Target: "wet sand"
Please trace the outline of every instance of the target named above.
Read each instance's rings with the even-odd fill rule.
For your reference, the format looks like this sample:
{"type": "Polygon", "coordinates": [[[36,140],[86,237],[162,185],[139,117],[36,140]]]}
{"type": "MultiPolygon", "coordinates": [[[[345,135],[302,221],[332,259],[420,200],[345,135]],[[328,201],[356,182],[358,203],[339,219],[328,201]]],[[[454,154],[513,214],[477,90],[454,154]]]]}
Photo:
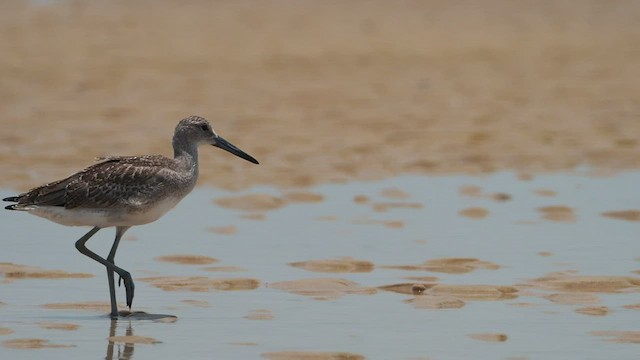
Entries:
{"type": "MultiPolygon", "coordinates": [[[[9,357],[27,351],[79,352],[113,359],[119,351],[143,357],[184,356],[185,351],[245,358],[298,358],[321,359],[362,358],[466,358],[491,354],[499,358],[530,357],[542,348],[552,349],[558,359],[577,354],[631,358],[637,354],[637,297],[640,292],[639,262],[637,252],[637,222],[602,214],[630,210],[619,198],[633,198],[640,173],[632,172],[609,177],[582,175],[539,175],[524,179],[513,172],[486,176],[399,177],[385,181],[321,186],[292,195],[289,189],[261,188],[234,193],[199,188],[165,218],[151,225],[130,229],[136,240],[123,243],[116,262],[132,273],[137,285],[132,315],[110,323],[105,270],[75,253],[72,242],[82,230],[58,226],[13,211],[0,219],[9,236],[5,245],[12,262],[2,262],[2,309],[0,355],[9,357]],[[280,200],[282,206],[264,211],[258,222],[244,206],[232,207],[211,200],[267,198],[280,200]],[[462,209],[484,208],[490,214],[482,219],[459,216],[462,209]],[[387,202],[421,204],[415,207],[393,206],[382,212],[373,205],[387,202]],[[543,218],[547,213],[576,214],[572,221],[543,218]],[[210,232],[233,223],[237,230],[232,236],[210,232]],[[12,273],[50,274],[88,274],[90,276],[16,276],[12,273]],[[401,222],[402,228],[381,226],[390,222],[401,222]]],[[[108,252],[113,234],[102,233],[89,245],[99,253],[108,252]]],[[[116,288],[121,301],[122,288],[116,288]]]]}
{"type": "Polygon", "coordinates": [[[640,84],[637,20],[640,10],[636,1],[560,3],[552,2],[491,0],[478,7],[474,2],[411,1],[407,2],[371,1],[251,1],[241,4],[196,2],[187,6],[168,1],[155,2],[153,6],[141,1],[108,3],[52,1],[39,5],[26,1],[11,0],[0,4],[0,78],[4,79],[0,95],[0,186],[22,189],[64,176],[92,162],[93,156],[154,153],[171,154],[170,137],[178,119],[194,113],[210,118],[220,133],[263,162],[255,167],[213,150],[202,151],[201,183],[234,190],[260,184],[302,187],[329,182],[376,179],[403,174],[481,174],[505,169],[527,174],[565,170],[584,164],[605,173],[640,167],[640,123],[637,119],[640,84]]]}

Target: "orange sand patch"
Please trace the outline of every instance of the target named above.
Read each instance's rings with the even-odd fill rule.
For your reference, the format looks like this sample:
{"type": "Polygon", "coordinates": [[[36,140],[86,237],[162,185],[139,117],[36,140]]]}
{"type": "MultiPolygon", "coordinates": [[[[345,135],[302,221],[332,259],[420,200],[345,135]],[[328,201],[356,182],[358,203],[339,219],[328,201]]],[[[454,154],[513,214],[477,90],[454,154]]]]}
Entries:
{"type": "Polygon", "coordinates": [[[461,299],[462,300],[503,300],[518,298],[518,291],[515,287],[505,286],[481,285],[456,285],[442,284],[424,283],[420,284],[416,283],[412,284],[404,283],[406,284],[397,284],[382,286],[378,289],[406,294],[436,296],[461,299]]]}
{"type": "Polygon", "coordinates": [[[234,266],[213,266],[211,267],[206,267],[202,268],[202,270],[216,272],[240,272],[247,271],[243,268],[234,266]]]}
{"type": "Polygon", "coordinates": [[[211,264],[219,261],[217,259],[206,256],[200,255],[169,255],[165,256],[155,257],[156,261],[166,262],[179,264],[194,265],[202,265],[211,264]]]}
{"type": "Polygon", "coordinates": [[[375,265],[370,261],[354,259],[350,257],[343,257],[338,259],[318,260],[312,260],[301,262],[293,262],[288,264],[288,265],[314,272],[337,273],[360,273],[373,271],[375,265]]]}
{"type": "Polygon", "coordinates": [[[449,296],[455,297],[464,300],[503,300],[518,298],[518,291],[515,287],[507,286],[481,285],[460,285],[436,284],[425,291],[426,294],[434,295],[449,296]]]}
{"type": "Polygon", "coordinates": [[[382,266],[382,268],[415,271],[427,271],[454,274],[459,274],[468,273],[479,269],[492,270],[496,270],[500,268],[500,265],[494,263],[473,258],[443,258],[439,259],[432,259],[418,265],[404,265],[382,266]]]}
{"type": "Polygon", "coordinates": [[[604,316],[609,314],[610,313],[610,309],[608,307],[604,306],[601,306],[597,307],[584,307],[576,309],[575,312],[581,314],[593,316],[604,316]]]}
{"type": "Polygon", "coordinates": [[[315,203],[324,201],[324,196],[321,194],[310,192],[289,192],[284,194],[283,198],[288,202],[297,203],[315,203]]]}
{"type": "Polygon", "coordinates": [[[547,220],[558,222],[576,222],[576,216],[572,208],[562,205],[556,205],[558,206],[553,206],[539,207],[537,210],[542,213],[542,217],[547,220]]]}
{"type": "Polygon", "coordinates": [[[384,197],[395,199],[405,199],[410,197],[410,194],[398,188],[386,188],[381,191],[380,194],[384,197]]]}
{"type": "Polygon", "coordinates": [[[0,264],[0,273],[4,275],[6,279],[12,280],[21,279],[56,279],[79,278],[89,278],[94,276],[92,274],[80,273],[71,273],[60,270],[47,270],[37,267],[4,262],[0,264]]]}
{"type": "Polygon", "coordinates": [[[7,4],[0,15],[0,53],[4,54],[0,72],[4,93],[0,97],[2,186],[23,189],[62,177],[89,163],[93,155],[162,153],[171,154],[170,139],[177,120],[195,111],[212,119],[218,132],[263,162],[259,167],[210,147],[201,150],[201,182],[233,190],[259,184],[295,187],[356,179],[369,180],[401,174],[478,174],[507,169],[525,174],[572,169],[581,164],[601,170],[636,169],[640,167],[637,109],[629,104],[640,98],[639,72],[640,54],[631,50],[637,43],[637,2],[621,1],[614,6],[601,6],[600,2],[576,2],[568,12],[558,5],[541,6],[539,2],[482,1],[482,17],[475,6],[461,6],[458,2],[406,1],[343,2],[305,1],[303,6],[291,6],[289,2],[249,1],[245,7],[232,2],[198,2],[191,6],[165,0],[150,9],[147,2],[53,2],[44,7],[21,2],[7,4]],[[117,54],[117,62],[91,52],[98,37],[102,46],[117,54]],[[64,36],[42,38],[42,32],[64,36]],[[153,127],[135,125],[153,120],[153,127]]]}
{"type": "Polygon", "coordinates": [[[146,337],[133,335],[129,335],[127,336],[112,336],[108,337],[108,340],[113,343],[136,344],[154,344],[161,343],[161,341],[155,339],[150,337],[146,337]]]}
{"type": "Polygon", "coordinates": [[[500,333],[478,333],[474,334],[469,334],[468,337],[477,340],[489,342],[502,342],[507,341],[508,337],[506,334],[500,333]]]}
{"type": "Polygon", "coordinates": [[[597,336],[604,337],[608,337],[607,341],[611,342],[620,343],[629,343],[640,344],[640,331],[594,331],[590,334],[597,336]]]}
{"type": "Polygon", "coordinates": [[[483,208],[475,207],[471,207],[473,208],[469,208],[458,211],[460,215],[466,217],[474,219],[482,219],[486,217],[489,213],[489,211],[483,208]]]}
{"type": "Polygon", "coordinates": [[[269,360],[365,360],[364,356],[358,354],[343,352],[317,352],[295,351],[282,351],[278,352],[261,353],[261,356],[269,360]]]}
{"type": "Polygon", "coordinates": [[[401,283],[395,284],[377,287],[382,290],[395,292],[403,294],[412,295],[419,295],[424,293],[428,289],[434,286],[436,284],[422,283],[401,283]]]}
{"type": "Polygon", "coordinates": [[[602,216],[620,220],[633,221],[640,221],[640,210],[624,210],[622,211],[614,211],[606,212],[602,213],[602,216]]]}
{"type": "Polygon", "coordinates": [[[154,286],[166,291],[183,291],[206,292],[212,290],[230,291],[241,290],[253,290],[259,287],[260,283],[259,280],[247,278],[212,279],[213,278],[195,276],[189,277],[179,277],[151,277],[141,278],[140,281],[147,282],[154,286]]]}
{"type": "MultiPolygon", "coordinates": [[[[41,306],[46,309],[65,310],[80,310],[85,311],[104,312],[108,312],[111,310],[110,303],[106,302],[86,302],[82,303],[57,303],[45,304],[41,306]]],[[[123,304],[117,304],[121,309],[127,307],[123,304]]]]}
{"type": "Polygon", "coordinates": [[[495,201],[502,202],[508,201],[512,199],[512,197],[510,194],[504,193],[495,193],[490,195],[490,198],[495,201]]]}
{"type": "Polygon", "coordinates": [[[2,343],[4,347],[14,349],[33,349],[56,348],[68,348],[76,346],[74,345],[51,344],[48,340],[33,338],[24,338],[18,339],[7,340],[2,343]]]}
{"type": "Polygon", "coordinates": [[[568,292],[582,292],[605,293],[615,293],[625,291],[640,291],[640,278],[635,277],[615,276],[585,276],[571,275],[560,273],[554,273],[541,278],[532,280],[528,284],[538,288],[557,290],[568,292]]]}
{"type": "Polygon", "coordinates": [[[539,253],[538,251],[538,255],[544,257],[548,257],[553,255],[554,254],[548,251],[540,251],[539,253]]]}
{"type": "Polygon", "coordinates": [[[470,197],[491,199],[492,200],[500,202],[508,201],[512,199],[512,197],[510,194],[498,192],[499,193],[484,193],[480,187],[472,185],[467,185],[459,188],[459,194],[470,197]]]}
{"type": "Polygon", "coordinates": [[[0,335],[8,335],[14,333],[14,331],[12,329],[4,327],[0,327],[0,335]]]}
{"type": "Polygon", "coordinates": [[[451,296],[429,295],[427,296],[417,296],[411,299],[405,300],[405,302],[410,304],[418,309],[454,309],[461,308],[467,304],[464,301],[458,298],[451,296]]]}
{"type": "Polygon", "coordinates": [[[373,210],[379,212],[385,212],[391,209],[422,209],[423,205],[419,203],[389,202],[383,202],[381,203],[373,203],[372,206],[373,210]]]}
{"type": "Polygon", "coordinates": [[[198,300],[186,299],[188,300],[183,300],[181,301],[182,303],[190,305],[196,307],[206,308],[211,307],[210,303],[208,301],[204,300],[198,300]]]}
{"type": "Polygon", "coordinates": [[[546,299],[555,303],[573,305],[580,305],[595,304],[601,302],[598,296],[592,293],[555,293],[544,296],[542,296],[546,299]]]}
{"type": "Polygon", "coordinates": [[[74,331],[80,328],[80,325],[68,323],[45,322],[44,322],[39,322],[38,326],[45,329],[56,330],[74,331]]]}
{"type": "Polygon", "coordinates": [[[306,279],[278,282],[270,284],[269,287],[300,295],[312,297],[319,300],[335,299],[345,295],[357,294],[358,295],[369,295],[377,293],[375,288],[360,287],[357,283],[345,279],[325,278],[313,278],[311,279],[306,279]]]}
{"type": "Polygon", "coordinates": [[[368,196],[364,195],[356,195],[353,200],[355,203],[360,204],[365,204],[369,202],[370,200],[370,198],[368,196]]]}
{"type": "Polygon", "coordinates": [[[251,194],[247,195],[235,196],[216,199],[214,202],[218,205],[225,208],[244,211],[262,212],[277,209],[283,207],[287,202],[283,199],[276,196],[265,194],[251,194]]]}
{"type": "Polygon", "coordinates": [[[638,304],[634,304],[624,305],[623,308],[631,310],[640,310],[640,303],[636,303],[638,304]]]}
{"type": "Polygon", "coordinates": [[[244,318],[251,320],[271,320],[275,318],[272,311],[267,309],[255,309],[257,310],[253,310],[244,318]]]}
{"type": "Polygon", "coordinates": [[[213,227],[207,228],[208,231],[219,234],[228,235],[232,235],[237,233],[237,227],[233,225],[229,225],[231,226],[227,226],[213,227]]]}

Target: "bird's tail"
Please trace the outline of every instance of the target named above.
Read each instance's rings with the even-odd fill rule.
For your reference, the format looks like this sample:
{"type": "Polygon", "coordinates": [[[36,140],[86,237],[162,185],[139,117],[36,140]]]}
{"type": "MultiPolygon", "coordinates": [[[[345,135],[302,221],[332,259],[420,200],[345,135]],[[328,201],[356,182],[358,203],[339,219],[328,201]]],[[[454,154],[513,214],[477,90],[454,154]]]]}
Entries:
{"type": "MultiPolygon", "coordinates": [[[[20,196],[13,196],[11,197],[7,197],[3,199],[3,201],[12,202],[19,202],[20,198],[20,196]]],[[[18,204],[13,204],[5,207],[5,209],[10,210],[19,210],[18,204]]]]}

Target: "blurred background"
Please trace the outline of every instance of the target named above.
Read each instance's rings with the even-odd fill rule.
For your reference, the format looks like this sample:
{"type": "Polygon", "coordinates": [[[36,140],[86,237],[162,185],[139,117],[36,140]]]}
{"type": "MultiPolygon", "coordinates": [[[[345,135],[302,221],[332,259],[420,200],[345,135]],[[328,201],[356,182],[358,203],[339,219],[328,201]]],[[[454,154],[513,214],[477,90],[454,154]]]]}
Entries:
{"type": "Polygon", "coordinates": [[[237,1],[8,1],[0,4],[0,186],[24,189],[68,174],[91,163],[93,156],[156,153],[171,155],[170,139],[177,120],[194,113],[210,119],[220,134],[261,161],[259,168],[214,149],[202,149],[201,183],[232,190],[263,184],[285,187],[305,187],[325,182],[383,178],[403,173],[439,174],[452,173],[477,174],[507,169],[526,174],[570,169],[584,164],[601,173],[636,168],[640,165],[640,25],[640,1],[317,1],[313,0],[237,1]]]}

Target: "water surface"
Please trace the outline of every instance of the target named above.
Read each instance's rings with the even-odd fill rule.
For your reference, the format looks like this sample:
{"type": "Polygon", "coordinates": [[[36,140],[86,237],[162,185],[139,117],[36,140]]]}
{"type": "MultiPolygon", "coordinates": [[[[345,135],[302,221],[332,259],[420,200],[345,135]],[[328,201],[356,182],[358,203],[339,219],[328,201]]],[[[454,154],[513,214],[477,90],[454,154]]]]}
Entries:
{"type": "MultiPolygon", "coordinates": [[[[0,327],[12,332],[0,335],[0,357],[16,359],[40,357],[74,359],[122,357],[140,359],[173,358],[202,359],[219,358],[250,359],[285,351],[351,353],[370,359],[440,359],[485,358],[499,359],[636,358],[640,345],[629,339],[604,336],[602,332],[640,331],[639,222],[602,216],[604,212],[640,209],[637,187],[640,171],[595,178],[584,172],[538,176],[524,180],[508,172],[481,177],[455,176],[404,176],[383,181],[321,186],[293,194],[268,187],[257,187],[239,194],[199,187],[173,211],[155,223],[130,229],[120,247],[115,262],[132,273],[137,286],[133,310],[178,315],[176,323],[131,320],[109,321],[103,312],[44,308],[45,304],[105,302],[109,299],[104,268],[76,252],[72,243],[89,229],[64,227],[23,213],[3,211],[0,221],[3,231],[0,262],[39,267],[43,270],[61,270],[95,277],[15,279],[7,275],[0,284],[0,327]],[[435,294],[432,285],[482,285],[515,289],[514,297],[493,299],[477,293],[444,294],[447,299],[460,299],[462,308],[418,308],[415,302],[435,294]],[[206,277],[207,281],[250,279],[260,281],[256,288],[225,290],[214,285],[175,291],[161,290],[146,277],[206,277]],[[282,290],[282,282],[319,278],[338,279],[357,288],[324,293],[319,284],[311,296],[282,290]],[[270,194],[274,209],[255,213],[216,205],[214,199],[270,194]],[[352,268],[329,265],[318,272],[288,265],[293,262],[333,260],[349,263],[348,257],[373,266],[352,268]],[[463,258],[481,265],[462,272],[433,267],[434,262],[463,258]],[[396,284],[427,284],[422,296],[385,291],[377,287],[396,284]],[[15,339],[46,339],[44,345],[69,345],[60,348],[14,349],[15,339]],[[107,337],[128,335],[157,339],[155,344],[110,342],[107,337]],[[205,263],[194,264],[160,261],[159,256],[198,255],[205,263]],[[575,289],[578,275],[594,280],[593,287],[575,289]],[[50,323],[78,325],[69,329],[51,328],[50,323]],[[551,274],[560,278],[559,282],[545,282],[551,274]],[[628,285],[606,288],[627,280],[628,285]]],[[[87,245],[105,256],[114,236],[112,228],[100,231],[87,245]]]]}

